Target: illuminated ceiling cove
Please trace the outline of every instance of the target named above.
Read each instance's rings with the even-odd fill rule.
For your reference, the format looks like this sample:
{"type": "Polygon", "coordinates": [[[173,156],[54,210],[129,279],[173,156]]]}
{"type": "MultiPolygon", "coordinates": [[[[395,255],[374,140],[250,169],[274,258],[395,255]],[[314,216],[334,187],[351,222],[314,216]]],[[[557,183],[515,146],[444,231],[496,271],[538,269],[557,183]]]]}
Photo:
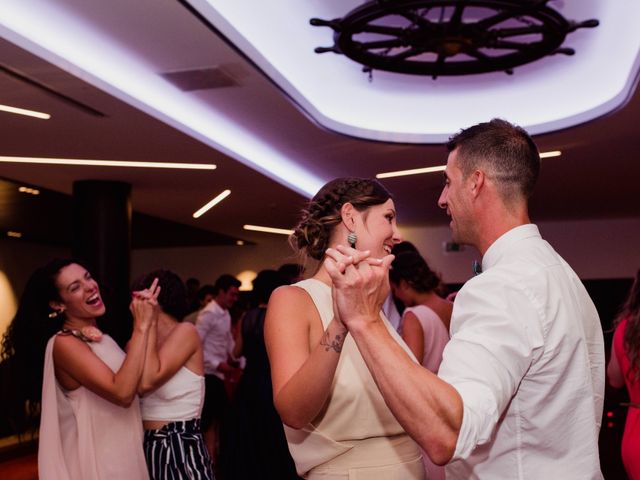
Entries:
{"type": "Polygon", "coordinates": [[[365,139],[403,143],[441,143],[461,127],[499,116],[520,124],[534,134],[549,132],[586,122],[620,107],[632,92],[639,67],[640,31],[636,24],[640,14],[640,3],[636,0],[549,0],[548,5],[570,20],[599,19],[599,27],[570,32],[562,46],[576,49],[573,56],[555,55],[515,68],[513,76],[500,72],[436,78],[373,70],[371,79],[358,64],[343,55],[314,53],[316,47],[333,45],[332,29],[310,25],[310,18],[337,19],[365,2],[350,0],[277,0],[267,1],[184,0],[3,0],[0,12],[0,36],[156,118],[309,197],[331,176],[320,161],[311,161],[292,149],[295,132],[279,132],[277,121],[257,123],[251,115],[240,116],[231,99],[248,91],[240,88],[203,93],[184,92],[162,75],[166,72],[216,65],[226,62],[219,46],[208,52],[205,46],[216,41],[213,34],[183,8],[186,4],[248,58],[317,123],[334,132],[365,139]],[[275,132],[282,137],[274,142],[275,132]]]}
{"type": "MultiPolygon", "coordinates": [[[[248,56],[317,121],[331,130],[358,137],[392,142],[433,143],[443,142],[462,125],[470,125],[494,116],[507,118],[525,127],[535,135],[576,125],[610,112],[625,103],[633,88],[639,67],[640,33],[635,21],[640,17],[640,2],[629,0],[606,2],[598,0],[550,0],[548,5],[569,20],[579,22],[590,19],[599,19],[598,28],[578,30],[568,35],[563,45],[577,51],[573,56],[555,55],[515,69],[513,76],[499,72],[457,77],[440,77],[436,79],[373,70],[371,81],[360,65],[342,55],[314,53],[315,47],[333,45],[332,29],[315,27],[309,24],[310,18],[337,19],[366,2],[351,0],[236,2],[221,0],[188,0],[192,5],[248,56]]],[[[451,15],[452,6],[443,15],[451,15]]]]}

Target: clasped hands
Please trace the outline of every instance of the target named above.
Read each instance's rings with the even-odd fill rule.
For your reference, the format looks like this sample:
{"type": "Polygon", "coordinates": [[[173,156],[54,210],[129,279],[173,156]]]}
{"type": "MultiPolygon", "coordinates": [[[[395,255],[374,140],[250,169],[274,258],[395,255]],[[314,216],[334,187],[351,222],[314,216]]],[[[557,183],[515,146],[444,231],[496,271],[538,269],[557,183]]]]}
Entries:
{"type": "Polygon", "coordinates": [[[382,258],[372,258],[369,250],[363,251],[348,247],[339,245],[335,248],[329,248],[326,252],[324,266],[332,281],[333,306],[335,319],[339,321],[349,330],[366,326],[371,323],[380,321],[380,311],[389,291],[389,280],[388,273],[391,263],[395,257],[391,255],[387,255],[382,258]]]}
{"type": "Polygon", "coordinates": [[[143,330],[147,330],[158,319],[159,313],[158,297],[160,292],[159,280],[156,277],[149,288],[132,292],[132,299],[129,307],[134,319],[134,327],[143,330]]]}

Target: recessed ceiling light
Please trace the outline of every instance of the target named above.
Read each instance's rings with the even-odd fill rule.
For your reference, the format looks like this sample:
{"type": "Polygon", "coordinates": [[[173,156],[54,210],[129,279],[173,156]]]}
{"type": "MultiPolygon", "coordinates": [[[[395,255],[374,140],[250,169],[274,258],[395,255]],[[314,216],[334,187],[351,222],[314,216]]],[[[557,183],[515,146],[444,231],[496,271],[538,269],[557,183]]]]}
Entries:
{"type": "MultiPolygon", "coordinates": [[[[376,175],[376,178],[382,179],[383,178],[389,178],[403,176],[437,172],[446,170],[446,165],[437,166],[397,171],[380,173],[376,175]]],[[[558,150],[554,151],[542,152],[539,155],[541,159],[561,156],[562,152],[558,150]]]]}
{"type": "Polygon", "coordinates": [[[36,189],[29,187],[22,186],[18,188],[19,192],[24,193],[35,195],[39,195],[40,193],[41,192],[37,189],[36,189]]]}
{"type": "Polygon", "coordinates": [[[37,118],[46,120],[51,118],[51,115],[46,113],[24,109],[0,104],[0,111],[37,118]]]}
{"type": "Polygon", "coordinates": [[[132,161],[101,160],[83,159],[46,158],[32,157],[0,156],[0,162],[5,163],[17,163],[36,164],[59,165],[84,166],[128,167],[133,168],[148,168],[181,169],[212,170],[216,169],[216,165],[212,164],[179,163],[171,162],[154,162],[132,161]]]}
{"type": "Polygon", "coordinates": [[[399,171],[395,171],[376,174],[376,178],[389,178],[394,177],[411,175],[444,171],[447,165],[441,165],[439,166],[428,167],[422,168],[412,169],[399,171]]]}
{"type": "Polygon", "coordinates": [[[236,243],[236,245],[241,246],[245,245],[244,244],[244,241],[240,240],[237,240],[236,243]]]}
{"type": "Polygon", "coordinates": [[[293,230],[286,229],[261,226],[245,224],[243,227],[246,230],[277,234],[290,235],[293,233],[293,230]]]}
{"type": "Polygon", "coordinates": [[[541,159],[548,158],[557,157],[562,155],[562,152],[558,150],[554,151],[542,152],[538,155],[541,159]]]}
{"type": "Polygon", "coordinates": [[[20,238],[22,237],[22,233],[21,232],[11,231],[7,231],[6,235],[10,237],[16,238],[20,238]]]}
{"type": "Polygon", "coordinates": [[[194,213],[193,214],[193,218],[198,218],[214,206],[230,195],[231,191],[228,189],[225,190],[210,201],[194,213]]]}

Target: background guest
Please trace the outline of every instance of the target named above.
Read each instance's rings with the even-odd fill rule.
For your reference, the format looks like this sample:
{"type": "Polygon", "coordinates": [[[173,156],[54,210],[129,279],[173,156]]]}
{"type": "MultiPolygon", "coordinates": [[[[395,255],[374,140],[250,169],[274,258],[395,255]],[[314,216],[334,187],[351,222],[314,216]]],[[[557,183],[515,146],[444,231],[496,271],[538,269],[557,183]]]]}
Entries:
{"type": "Polygon", "coordinates": [[[610,359],[607,369],[607,375],[610,383],[613,387],[620,388],[626,386],[630,397],[630,401],[622,441],[621,453],[624,466],[631,480],[640,479],[640,456],[638,456],[638,450],[640,446],[640,270],[638,270],[635,279],[628,296],[615,322],[615,331],[610,359]]]}

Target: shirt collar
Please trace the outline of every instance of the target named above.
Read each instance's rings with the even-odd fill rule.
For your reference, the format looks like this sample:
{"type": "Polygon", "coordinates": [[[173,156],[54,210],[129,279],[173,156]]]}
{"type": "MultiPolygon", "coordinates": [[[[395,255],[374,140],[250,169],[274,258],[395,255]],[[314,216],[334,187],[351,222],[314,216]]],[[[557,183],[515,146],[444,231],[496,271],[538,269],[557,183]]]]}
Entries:
{"type": "Polygon", "coordinates": [[[513,228],[505,233],[492,243],[482,258],[482,270],[486,271],[498,262],[504,253],[510,249],[513,245],[521,240],[532,237],[540,237],[539,228],[534,224],[526,224],[513,228]]]}

